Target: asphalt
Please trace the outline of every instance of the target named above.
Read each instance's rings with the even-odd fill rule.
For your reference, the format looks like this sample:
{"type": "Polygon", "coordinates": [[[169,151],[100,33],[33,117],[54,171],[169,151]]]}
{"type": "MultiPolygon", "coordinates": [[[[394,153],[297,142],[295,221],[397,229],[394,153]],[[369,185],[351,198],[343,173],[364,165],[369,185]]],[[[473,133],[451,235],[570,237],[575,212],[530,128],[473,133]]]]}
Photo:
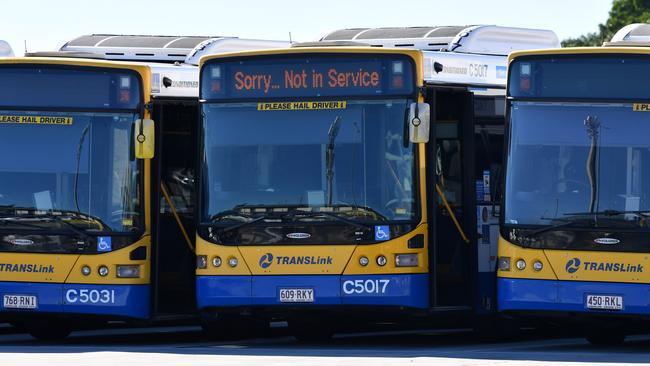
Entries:
{"type": "Polygon", "coordinates": [[[1,327],[4,333],[0,333],[0,365],[90,366],[205,365],[235,366],[262,365],[266,366],[285,365],[297,366],[344,365],[365,366],[434,365],[438,366],[457,365],[595,365],[650,364],[650,336],[632,336],[620,347],[594,347],[581,338],[561,338],[562,335],[525,333],[515,340],[499,342],[482,340],[467,330],[364,333],[340,335],[326,342],[302,343],[280,331],[268,337],[239,340],[216,341],[204,336],[198,327],[168,327],[100,330],[75,332],[66,340],[54,342],[39,342],[27,335],[1,327]]]}

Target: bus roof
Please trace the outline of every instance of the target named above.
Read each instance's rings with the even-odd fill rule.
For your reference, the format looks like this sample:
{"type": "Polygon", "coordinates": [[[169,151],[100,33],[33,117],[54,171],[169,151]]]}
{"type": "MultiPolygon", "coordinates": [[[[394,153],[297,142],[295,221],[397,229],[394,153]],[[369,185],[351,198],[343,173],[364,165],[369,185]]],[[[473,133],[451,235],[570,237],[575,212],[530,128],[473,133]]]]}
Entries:
{"type": "Polygon", "coordinates": [[[265,40],[255,39],[225,38],[221,38],[213,38],[203,41],[190,52],[185,60],[185,63],[193,65],[199,65],[200,58],[206,55],[243,51],[269,49],[290,47],[290,42],[286,41],[265,40]]]}
{"type": "Polygon", "coordinates": [[[8,42],[4,41],[5,40],[0,40],[0,57],[13,57],[14,55],[13,51],[11,47],[8,42]]]}
{"type": "Polygon", "coordinates": [[[514,52],[508,56],[508,63],[510,63],[513,59],[526,56],[561,55],[584,54],[595,54],[593,55],[602,54],[650,54],[650,48],[642,47],[571,47],[567,48],[550,49],[532,50],[527,50],[514,52]]]}
{"type": "Polygon", "coordinates": [[[633,23],[635,24],[630,24],[620,29],[612,38],[609,42],[605,42],[603,46],[614,47],[628,46],[645,47],[650,46],[650,24],[642,23],[633,23]]]}
{"type": "Polygon", "coordinates": [[[559,39],[553,31],[547,30],[523,28],[505,27],[490,25],[476,25],[474,26],[405,27],[401,28],[359,28],[339,30],[330,33],[321,39],[321,41],[353,41],[365,43],[374,47],[395,47],[414,48],[426,51],[444,51],[461,53],[505,56],[515,50],[559,47],[559,39]]]}
{"type": "Polygon", "coordinates": [[[148,66],[151,70],[151,91],[153,97],[198,97],[199,78],[197,65],[200,58],[205,55],[256,49],[285,47],[289,46],[289,42],[252,39],[242,39],[233,37],[169,36],[125,35],[93,34],[78,37],[64,44],[58,52],[36,53],[26,55],[31,57],[38,56],[89,59],[101,59],[111,61],[134,61],[148,66]]]}
{"type": "Polygon", "coordinates": [[[189,53],[198,45],[202,42],[215,37],[207,37],[191,36],[187,37],[179,36],[122,35],[100,34],[93,34],[78,37],[65,43],[60,49],[60,51],[84,52],[102,55],[105,59],[114,60],[143,61],[170,62],[183,62],[189,53]]]}
{"type": "Polygon", "coordinates": [[[559,39],[553,31],[548,30],[481,25],[471,26],[408,27],[404,28],[359,28],[339,30],[330,33],[321,39],[322,44],[330,44],[334,41],[339,42],[353,42],[364,43],[368,46],[375,47],[420,49],[424,53],[424,76],[425,82],[432,84],[504,88],[506,83],[506,56],[511,52],[521,50],[560,47],[559,39]]]}

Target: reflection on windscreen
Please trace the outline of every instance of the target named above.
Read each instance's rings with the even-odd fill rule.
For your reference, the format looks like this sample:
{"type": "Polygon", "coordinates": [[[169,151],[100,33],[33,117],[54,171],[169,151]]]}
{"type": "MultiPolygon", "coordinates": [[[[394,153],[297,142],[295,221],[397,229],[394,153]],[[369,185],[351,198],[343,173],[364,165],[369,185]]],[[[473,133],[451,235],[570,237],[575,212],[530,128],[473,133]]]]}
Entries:
{"type": "Polygon", "coordinates": [[[0,181],[0,205],[47,211],[76,211],[99,218],[106,225],[105,230],[129,231],[138,225],[139,195],[136,161],[130,156],[131,130],[135,116],[127,113],[92,113],[0,111],[0,181]]]}
{"type": "MultiPolygon", "coordinates": [[[[650,121],[645,113],[633,112],[631,104],[592,104],[527,103],[515,102],[512,108],[512,135],[509,155],[506,194],[506,224],[547,224],[554,218],[562,218],[573,213],[610,210],[625,211],[650,210],[650,138],[650,121]]],[[[626,220],[639,219],[634,215],[618,215],[615,219],[626,220]]]]}
{"type": "Polygon", "coordinates": [[[414,171],[413,146],[404,147],[404,122],[405,100],[395,101],[349,101],[345,109],[317,110],[282,110],[258,111],[256,103],[238,104],[211,104],[204,107],[205,116],[204,123],[205,134],[204,219],[239,205],[310,206],[346,205],[367,207],[392,220],[409,220],[414,214],[414,192],[412,188],[414,171]],[[328,146],[334,157],[328,159],[328,146]],[[328,160],[331,165],[331,177],[328,173],[328,160]]]}

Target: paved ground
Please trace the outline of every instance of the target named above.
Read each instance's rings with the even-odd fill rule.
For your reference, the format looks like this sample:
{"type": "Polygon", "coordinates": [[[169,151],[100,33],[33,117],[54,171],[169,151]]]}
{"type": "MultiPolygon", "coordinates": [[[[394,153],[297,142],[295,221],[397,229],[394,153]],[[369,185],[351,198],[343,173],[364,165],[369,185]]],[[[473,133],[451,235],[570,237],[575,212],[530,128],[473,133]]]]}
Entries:
{"type": "Polygon", "coordinates": [[[577,365],[650,364],[650,336],[634,336],[620,347],[596,348],[579,338],[538,339],[533,335],[519,341],[498,343],[482,342],[466,331],[434,332],[401,332],[338,336],[329,342],[305,344],[287,336],[224,342],[207,340],[195,326],[145,329],[123,329],[77,332],[65,341],[48,343],[35,341],[25,334],[17,334],[4,327],[0,333],[0,365],[94,366],[203,365],[237,366],[241,365],[292,366],[346,365],[365,366],[434,365],[438,366],[457,365],[577,365]]]}

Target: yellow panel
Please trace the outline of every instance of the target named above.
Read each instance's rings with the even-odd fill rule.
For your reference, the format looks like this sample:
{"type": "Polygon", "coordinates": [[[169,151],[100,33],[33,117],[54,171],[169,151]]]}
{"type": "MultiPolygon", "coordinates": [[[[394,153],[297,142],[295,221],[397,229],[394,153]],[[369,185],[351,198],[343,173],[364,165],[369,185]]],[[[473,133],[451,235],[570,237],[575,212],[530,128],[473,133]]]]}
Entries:
{"type": "Polygon", "coordinates": [[[637,283],[650,283],[650,262],[648,253],[624,253],[581,251],[545,250],[546,255],[549,259],[557,275],[560,280],[595,281],[637,283]],[[579,264],[574,260],[578,258],[579,264]]]}
{"type": "Polygon", "coordinates": [[[356,245],[283,245],[281,246],[254,246],[240,247],[240,250],[248,265],[253,275],[282,275],[297,274],[301,275],[314,274],[341,274],[343,271],[356,245]],[[273,256],[271,265],[266,268],[262,268],[260,261],[263,255],[269,253],[273,256]],[[310,262],[310,264],[303,264],[306,262],[310,262]]]}
{"type": "Polygon", "coordinates": [[[549,261],[542,249],[536,249],[524,248],[513,244],[499,236],[498,251],[498,257],[509,257],[511,262],[511,267],[510,271],[497,271],[498,277],[509,278],[544,279],[556,280],[557,278],[549,261]],[[525,270],[518,270],[515,266],[516,261],[523,258],[527,264],[525,270]],[[540,271],[533,271],[532,264],[536,261],[541,261],[544,268],[540,271]]]}
{"type": "Polygon", "coordinates": [[[206,241],[197,235],[196,238],[196,256],[203,255],[207,256],[208,265],[206,269],[197,269],[195,273],[199,276],[214,275],[250,275],[251,273],[246,264],[242,259],[243,257],[239,250],[236,246],[217,245],[206,241]],[[228,266],[228,259],[232,257],[239,259],[239,263],[235,268],[228,266]],[[220,267],[214,267],[212,261],[217,255],[222,259],[222,263],[220,267]]]}
{"type": "Polygon", "coordinates": [[[366,245],[358,245],[355,250],[344,272],[345,275],[369,274],[379,274],[396,273],[400,274],[411,273],[428,273],[428,267],[427,242],[428,244],[427,225],[424,224],[419,226],[412,232],[392,240],[381,243],[366,245]],[[395,254],[410,254],[415,252],[419,257],[419,267],[395,267],[395,254]],[[425,248],[415,249],[409,249],[407,241],[419,233],[425,236],[425,248]],[[386,265],[382,267],[376,264],[376,257],[383,254],[388,260],[386,265]],[[359,265],[359,257],[365,256],[369,259],[369,263],[366,267],[359,265]]]}
{"type": "Polygon", "coordinates": [[[63,283],[68,275],[78,256],[77,254],[47,254],[25,253],[11,253],[3,252],[0,257],[0,281],[27,282],[42,282],[63,283]]]}
{"type": "Polygon", "coordinates": [[[87,255],[80,255],[65,283],[104,284],[146,284],[150,283],[150,261],[146,260],[130,260],[129,257],[130,252],[140,246],[147,246],[147,258],[151,258],[151,253],[150,236],[146,236],[137,242],[124,248],[107,253],[87,255]],[[140,265],[141,277],[132,279],[116,278],[116,265],[140,265]],[[109,275],[105,277],[98,276],[98,267],[105,264],[109,269],[109,275]],[[92,271],[89,276],[85,276],[80,272],[84,265],[90,266],[92,271]]]}

